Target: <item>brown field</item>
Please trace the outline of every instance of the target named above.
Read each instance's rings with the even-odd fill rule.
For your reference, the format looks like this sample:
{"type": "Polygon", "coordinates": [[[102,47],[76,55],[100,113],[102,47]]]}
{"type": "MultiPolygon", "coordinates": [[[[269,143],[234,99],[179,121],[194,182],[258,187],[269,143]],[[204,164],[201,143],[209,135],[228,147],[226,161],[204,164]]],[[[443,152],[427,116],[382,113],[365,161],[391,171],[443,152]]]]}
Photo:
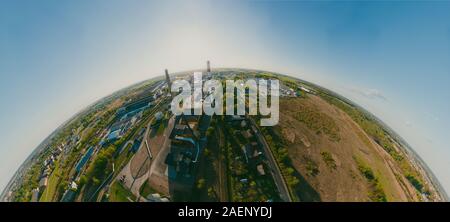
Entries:
{"type": "Polygon", "coordinates": [[[310,95],[306,98],[297,98],[281,99],[280,104],[280,122],[275,131],[280,134],[285,142],[293,166],[299,173],[300,182],[296,191],[300,201],[376,201],[371,197],[377,189],[383,193],[387,201],[417,201],[418,197],[415,190],[402,173],[396,161],[376,143],[345,113],[317,96],[310,95]],[[361,171],[361,163],[373,172],[375,179],[370,181],[361,171]]]}

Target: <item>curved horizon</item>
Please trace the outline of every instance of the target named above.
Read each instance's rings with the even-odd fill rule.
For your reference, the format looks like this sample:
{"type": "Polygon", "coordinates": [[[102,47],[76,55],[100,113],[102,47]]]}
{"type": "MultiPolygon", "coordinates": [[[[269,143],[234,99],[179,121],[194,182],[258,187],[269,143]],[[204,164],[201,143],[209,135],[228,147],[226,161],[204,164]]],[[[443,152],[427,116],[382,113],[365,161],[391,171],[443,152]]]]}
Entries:
{"type": "Polygon", "coordinates": [[[25,6],[18,1],[5,1],[0,4],[0,52],[0,102],[6,106],[0,111],[0,121],[4,127],[0,132],[3,145],[0,149],[0,190],[2,190],[19,167],[45,138],[74,115],[74,110],[82,110],[107,95],[144,79],[156,77],[153,73],[163,73],[164,68],[186,70],[204,66],[205,60],[210,59],[215,67],[255,67],[261,70],[274,71],[314,83],[339,94],[361,106],[383,121],[409,143],[418,156],[427,164],[448,194],[450,190],[449,163],[450,149],[446,141],[450,127],[449,111],[450,89],[446,86],[450,79],[450,25],[450,2],[272,2],[247,1],[237,2],[200,1],[191,4],[180,1],[136,1],[129,3],[111,0],[107,6],[100,1],[82,1],[75,3],[68,1],[48,1],[32,2],[25,6]]]}
{"type": "MultiPolygon", "coordinates": [[[[449,200],[448,194],[443,187],[440,181],[433,172],[425,161],[418,155],[414,149],[405,139],[382,120],[364,107],[345,97],[333,91],[315,83],[308,81],[307,82],[327,90],[341,98],[348,100],[353,104],[363,109],[363,111],[368,113],[373,116],[379,121],[383,124],[382,127],[389,127],[392,132],[402,140],[401,142],[406,146],[405,148],[414,154],[413,158],[425,167],[426,173],[431,175],[426,176],[431,176],[430,180],[431,179],[436,183],[435,187],[442,196],[446,202],[449,200]]],[[[27,157],[20,166],[22,166],[27,160],[31,158],[34,153],[39,147],[39,146],[47,141],[52,134],[57,133],[58,129],[59,129],[67,125],[66,124],[91,107],[101,102],[105,99],[112,96],[116,93],[120,91],[126,90],[142,83],[150,81],[154,79],[160,78],[164,79],[164,75],[162,75],[151,78],[142,80],[129,85],[117,90],[102,97],[94,101],[85,107],[78,111],[73,114],[70,118],[66,120],[62,123],[56,128],[36,146],[27,157]]],[[[302,81],[306,81],[300,78],[285,74],[274,71],[269,71],[255,68],[223,67],[215,67],[211,70],[216,70],[220,69],[231,70],[235,69],[252,71],[256,71],[267,72],[291,77],[298,80],[302,81]]],[[[199,68],[200,69],[184,70],[180,70],[169,74],[171,75],[176,75],[198,71],[204,70],[199,68]]],[[[0,193],[3,195],[5,190],[7,187],[6,185],[0,193]]],[[[14,178],[14,174],[13,177],[9,180],[8,184],[12,182],[14,178]]]]}

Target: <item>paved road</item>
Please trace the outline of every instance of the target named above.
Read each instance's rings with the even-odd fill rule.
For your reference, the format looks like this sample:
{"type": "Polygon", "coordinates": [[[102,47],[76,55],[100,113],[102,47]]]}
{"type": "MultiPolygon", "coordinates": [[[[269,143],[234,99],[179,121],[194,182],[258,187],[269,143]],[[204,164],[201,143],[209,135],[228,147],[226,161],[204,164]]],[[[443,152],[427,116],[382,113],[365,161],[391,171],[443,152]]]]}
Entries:
{"type": "MultiPolygon", "coordinates": [[[[118,182],[123,176],[123,185],[129,189],[136,197],[140,198],[140,194],[139,189],[142,184],[147,180],[149,174],[148,170],[145,174],[138,178],[133,178],[131,170],[131,163],[136,156],[140,149],[146,149],[146,158],[142,164],[140,170],[145,163],[149,159],[151,155],[146,146],[151,144],[146,143],[149,134],[152,129],[150,126],[152,117],[159,109],[163,101],[159,101],[150,112],[146,118],[145,116],[144,122],[148,121],[146,124],[146,131],[143,136],[143,141],[142,141],[138,150],[129,161],[115,178],[118,182]]],[[[130,138],[130,141],[134,141],[134,139],[130,138]]]]}
{"type": "Polygon", "coordinates": [[[271,172],[273,176],[274,180],[279,192],[280,196],[281,199],[287,202],[292,202],[292,198],[291,198],[288,187],[282,175],[281,171],[269,146],[264,137],[260,131],[256,123],[251,117],[247,118],[251,121],[256,130],[255,134],[261,145],[262,143],[263,150],[268,161],[269,166],[271,169],[270,173],[271,172]]]}

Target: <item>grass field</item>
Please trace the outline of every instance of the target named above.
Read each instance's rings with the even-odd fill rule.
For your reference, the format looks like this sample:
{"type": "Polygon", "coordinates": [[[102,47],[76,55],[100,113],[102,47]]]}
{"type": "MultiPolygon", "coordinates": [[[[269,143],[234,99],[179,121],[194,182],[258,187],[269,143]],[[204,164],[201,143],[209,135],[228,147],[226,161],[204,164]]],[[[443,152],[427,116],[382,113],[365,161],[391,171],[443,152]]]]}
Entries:
{"type": "Polygon", "coordinates": [[[140,195],[144,197],[146,197],[151,194],[156,193],[158,192],[152,188],[148,183],[148,179],[140,188],[140,195]]]}
{"type": "Polygon", "coordinates": [[[130,150],[133,145],[134,144],[128,143],[126,147],[124,147],[122,153],[116,158],[115,163],[114,161],[116,168],[117,166],[119,170],[120,169],[125,165],[126,165],[131,158],[132,156],[132,152],[131,154],[130,150]]]}
{"type": "Polygon", "coordinates": [[[59,162],[58,160],[55,164],[55,168],[51,175],[50,176],[48,181],[48,185],[47,187],[42,194],[39,201],[42,202],[49,202],[53,200],[54,195],[57,190],[58,185],[60,180],[59,175],[60,171],[59,162]]]}
{"type": "Polygon", "coordinates": [[[128,199],[134,200],[137,198],[127,189],[121,184],[119,182],[115,182],[111,185],[110,190],[109,202],[130,202],[130,200],[128,199]]]}

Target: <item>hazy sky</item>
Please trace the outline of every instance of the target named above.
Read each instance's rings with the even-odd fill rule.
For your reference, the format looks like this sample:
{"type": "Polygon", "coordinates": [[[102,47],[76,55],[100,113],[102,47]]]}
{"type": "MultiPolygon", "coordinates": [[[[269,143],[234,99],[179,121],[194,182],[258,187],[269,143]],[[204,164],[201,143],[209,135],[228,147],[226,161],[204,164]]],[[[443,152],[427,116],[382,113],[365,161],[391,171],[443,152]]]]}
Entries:
{"type": "Polygon", "coordinates": [[[338,92],[370,110],[407,140],[431,168],[445,188],[450,193],[450,147],[446,139],[450,138],[450,2],[394,1],[370,2],[334,1],[330,2],[272,1],[132,1],[97,0],[9,1],[1,0],[0,5],[0,123],[0,190],[4,187],[15,171],[37,145],[57,127],[75,113],[96,100],[130,84],[163,74],[164,68],[175,71],[204,67],[207,59],[211,60],[212,67],[237,67],[263,69],[288,74],[314,82],[338,92]]]}

